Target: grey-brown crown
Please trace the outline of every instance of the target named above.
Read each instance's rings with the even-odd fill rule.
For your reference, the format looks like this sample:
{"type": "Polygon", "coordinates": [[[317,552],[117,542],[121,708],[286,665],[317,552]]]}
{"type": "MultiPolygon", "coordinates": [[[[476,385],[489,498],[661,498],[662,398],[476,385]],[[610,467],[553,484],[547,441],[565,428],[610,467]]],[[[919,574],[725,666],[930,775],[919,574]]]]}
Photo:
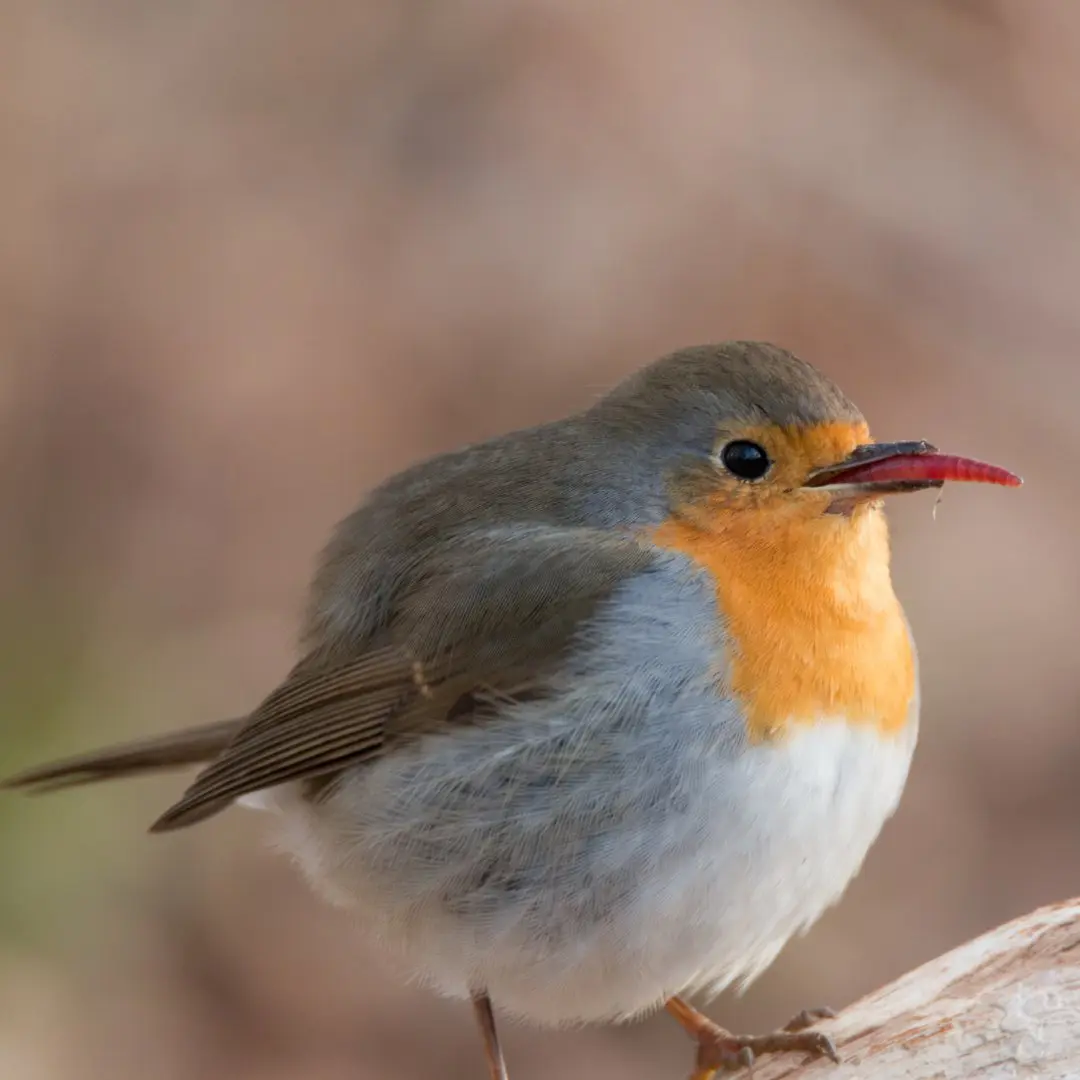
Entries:
{"type": "Polygon", "coordinates": [[[763,342],[737,341],[685,348],[652,363],[624,380],[593,408],[598,416],[639,426],[648,416],[652,425],[674,424],[686,430],[697,422],[705,429],[723,418],[738,422],[806,426],[833,421],[860,422],[861,412],[833,382],[808,363],[781,348],[763,342]]]}

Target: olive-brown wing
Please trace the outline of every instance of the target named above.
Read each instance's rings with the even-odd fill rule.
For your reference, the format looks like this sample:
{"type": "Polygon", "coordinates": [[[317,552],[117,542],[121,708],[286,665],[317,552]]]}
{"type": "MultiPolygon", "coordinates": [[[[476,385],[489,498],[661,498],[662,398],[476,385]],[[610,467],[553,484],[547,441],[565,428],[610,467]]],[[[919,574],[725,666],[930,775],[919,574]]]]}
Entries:
{"type": "Polygon", "coordinates": [[[523,529],[460,535],[428,555],[399,593],[381,642],[350,661],[337,641],[307,657],[251,715],[220,754],[194,781],[182,798],[153,825],[154,832],[179,828],[214,814],[240,796],[291,781],[322,777],[379,757],[408,736],[453,724],[482,722],[494,702],[543,693],[544,680],[573,641],[581,625],[624,579],[647,569],[656,552],[633,538],[592,530],[533,526],[523,529]]]}

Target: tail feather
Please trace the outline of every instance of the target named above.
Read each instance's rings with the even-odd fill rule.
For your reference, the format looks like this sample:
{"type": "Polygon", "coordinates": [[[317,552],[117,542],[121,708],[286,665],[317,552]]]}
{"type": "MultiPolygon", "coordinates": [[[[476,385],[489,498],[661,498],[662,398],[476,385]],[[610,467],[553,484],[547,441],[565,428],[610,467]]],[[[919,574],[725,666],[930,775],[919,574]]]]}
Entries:
{"type": "Polygon", "coordinates": [[[42,793],[90,783],[181,768],[211,761],[223,751],[244,722],[243,717],[214,722],[194,728],[105,748],[28,769],[0,781],[0,788],[28,790],[33,793],[42,793]]]}

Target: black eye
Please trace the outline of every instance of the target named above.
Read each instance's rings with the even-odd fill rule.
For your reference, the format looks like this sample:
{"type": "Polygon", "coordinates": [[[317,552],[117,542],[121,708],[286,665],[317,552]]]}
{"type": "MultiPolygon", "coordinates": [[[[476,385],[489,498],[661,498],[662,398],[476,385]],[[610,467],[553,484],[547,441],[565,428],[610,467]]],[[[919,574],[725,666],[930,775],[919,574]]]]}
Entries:
{"type": "Polygon", "coordinates": [[[742,480],[752,481],[761,479],[769,470],[771,463],[767,453],[763,447],[754,442],[746,440],[734,440],[724,446],[721,452],[721,461],[730,472],[742,480]]]}

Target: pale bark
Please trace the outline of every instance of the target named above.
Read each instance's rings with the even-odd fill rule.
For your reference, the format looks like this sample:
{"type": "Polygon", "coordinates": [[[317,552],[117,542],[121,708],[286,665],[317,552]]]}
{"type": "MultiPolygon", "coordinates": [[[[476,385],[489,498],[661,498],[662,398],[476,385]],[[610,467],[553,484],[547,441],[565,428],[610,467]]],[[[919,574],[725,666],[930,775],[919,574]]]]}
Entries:
{"type": "Polygon", "coordinates": [[[826,1060],[805,1064],[791,1054],[759,1061],[751,1080],[808,1080],[819,1077],[839,1080],[1080,1080],[1080,898],[1041,909],[1004,925],[928,963],[844,1010],[838,1018],[819,1026],[834,1037],[842,1060],[840,1066],[826,1060]]]}

